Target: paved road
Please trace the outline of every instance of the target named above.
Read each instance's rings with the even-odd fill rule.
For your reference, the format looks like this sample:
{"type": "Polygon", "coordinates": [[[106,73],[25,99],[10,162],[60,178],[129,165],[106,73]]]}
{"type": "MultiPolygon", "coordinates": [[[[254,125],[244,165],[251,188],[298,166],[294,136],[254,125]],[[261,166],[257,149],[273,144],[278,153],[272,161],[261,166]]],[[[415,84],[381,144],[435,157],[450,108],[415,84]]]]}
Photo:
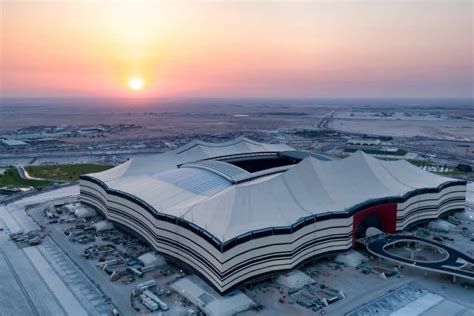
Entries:
{"type": "MultiPolygon", "coordinates": [[[[47,181],[51,181],[51,179],[40,178],[32,177],[29,174],[25,169],[23,165],[17,165],[16,168],[21,178],[28,180],[32,180],[47,181]]],[[[53,180],[56,182],[66,182],[68,181],[62,180],[53,180]]]]}
{"type": "Polygon", "coordinates": [[[25,211],[25,206],[42,202],[54,203],[60,199],[67,199],[78,194],[78,186],[72,186],[26,198],[4,206],[0,206],[0,225],[3,229],[0,233],[0,278],[3,286],[0,286],[0,315],[106,315],[113,308],[104,296],[74,263],[70,261],[64,252],[47,237],[43,241],[41,245],[19,249],[14,242],[9,239],[8,234],[22,230],[26,232],[41,229],[25,211]]]}
{"type": "Polygon", "coordinates": [[[319,128],[324,129],[328,129],[328,125],[331,121],[332,120],[335,113],[335,111],[333,110],[321,120],[317,126],[319,128]]]}
{"type": "Polygon", "coordinates": [[[457,250],[442,244],[426,239],[414,236],[400,235],[392,235],[367,243],[367,250],[374,255],[388,260],[418,268],[437,272],[466,278],[474,281],[474,271],[460,270],[460,268],[465,264],[457,262],[459,258],[471,264],[474,264],[474,258],[457,250]],[[421,241],[440,248],[446,251],[449,255],[446,259],[438,262],[431,262],[415,261],[411,259],[399,257],[384,250],[385,245],[401,240],[406,240],[421,241]]]}
{"type": "Polygon", "coordinates": [[[28,180],[34,179],[35,178],[31,178],[22,165],[17,165],[16,168],[21,178],[28,180]]]}
{"type": "MultiPolygon", "coordinates": [[[[32,300],[29,294],[13,266],[9,258],[10,257],[5,254],[5,251],[1,248],[0,247],[0,252],[3,257],[4,261],[8,267],[8,269],[11,274],[14,278],[16,282],[22,293],[22,294],[31,310],[32,314],[35,315],[40,315],[38,310],[32,300]]],[[[7,310],[3,312],[9,312],[12,310],[7,310]]]]}
{"type": "Polygon", "coordinates": [[[49,288],[47,283],[37,270],[34,264],[24,251],[16,246],[8,237],[9,232],[7,226],[0,220],[0,224],[4,229],[0,234],[0,278],[1,282],[0,289],[0,315],[5,316],[13,316],[20,315],[24,316],[37,315],[68,315],[62,304],[49,288]]]}

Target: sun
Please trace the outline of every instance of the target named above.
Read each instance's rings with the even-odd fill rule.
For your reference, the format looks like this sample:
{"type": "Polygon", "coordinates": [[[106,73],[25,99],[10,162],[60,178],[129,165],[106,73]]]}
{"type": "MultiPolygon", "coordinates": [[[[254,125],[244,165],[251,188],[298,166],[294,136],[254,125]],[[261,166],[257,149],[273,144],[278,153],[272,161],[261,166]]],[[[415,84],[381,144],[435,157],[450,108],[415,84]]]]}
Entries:
{"type": "Polygon", "coordinates": [[[143,78],[142,78],[138,76],[132,76],[134,77],[130,77],[128,81],[128,86],[131,90],[138,91],[143,89],[144,85],[145,82],[144,82],[143,78]]]}

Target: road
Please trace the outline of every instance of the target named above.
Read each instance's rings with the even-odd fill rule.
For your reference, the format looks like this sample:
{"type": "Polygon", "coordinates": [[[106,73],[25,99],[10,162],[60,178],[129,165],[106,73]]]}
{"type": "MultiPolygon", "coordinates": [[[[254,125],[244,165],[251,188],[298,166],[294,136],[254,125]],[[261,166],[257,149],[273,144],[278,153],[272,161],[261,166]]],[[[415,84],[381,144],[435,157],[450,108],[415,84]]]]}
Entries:
{"type": "Polygon", "coordinates": [[[14,277],[15,281],[20,289],[25,300],[30,308],[33,315],[40,315],[38,310],[32,300],[31,297],[28,292],[15,269],[8,256],[3,249],[4,248],[0,248],[0,252],[3,257],[5,263],[6,263],[11,274],[14,277]]]}
{"type": "Polygon", "coordinates": [[[327,115],[318,123],[317,128],[324,129],[329,129],[328,126],[328,125],[331,121],[332,120],[335,113],[335,111],[333,110],[327,115]]]}
{"type": "Polygon", "coordinates": [[[0,225],[2,229],[0,233],[0,277],[3,286],[0,286],[0,315],[106,315],[112,308],[102,293],[91,282],[77,266],[67,258],[64,252],[47,237],[43,241],[39,246],[20,248],[7,236],[11,233],[21,231],[27,232],[41,229],[24,210],[27,205],[45,202],[54,203],[60,199],[67,199],[78,194],[78,185],[38,194],[0,207],[0,225]]]}
{"type": "Polygon", "coordinates": [[[25,169],[23,165],[17,165],[16,168],[21,178],[28,180],[35,180],[46,181],[50,181],[50,180],[42,178],[31,177],[27,171],[25,169]]]}
{"type": "Polygon", "coordinates": [[[30,177],[25,174],[27,173],[23,166],[19,165],[17,165],[16,168],[21,178],[26,179],[30,179],[28,178],[30,177]]]}
{"type": "Polygon", "coordinates": [[[374,255],[400,264],[435,272],[462,277],[467,279],[474,280],[474,271],[463,270],[459,269],[466,265],[458,260],[466,262],[474,265],[474,258],[471,257],[457,250],[442,244],[426,239],[414,236],[400,235],[392,235],[367,243],[367,250],[374,255]],[[415,261],[411,259],[405,258],[389,253],[384,249],[386,246],[401,240],[418,241],[426,243],[442,249],[448,253],[448,257],[445,259],[440,261],[434,262],[415,261]]]}

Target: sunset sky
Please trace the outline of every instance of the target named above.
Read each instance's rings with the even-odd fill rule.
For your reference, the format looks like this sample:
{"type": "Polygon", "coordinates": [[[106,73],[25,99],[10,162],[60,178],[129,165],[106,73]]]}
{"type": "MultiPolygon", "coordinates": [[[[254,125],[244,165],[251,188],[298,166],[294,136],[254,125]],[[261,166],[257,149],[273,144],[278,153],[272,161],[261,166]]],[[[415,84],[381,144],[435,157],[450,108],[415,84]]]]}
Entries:
{"type": "Polygon", "coordinates": [[[452,0],[410,1],[405,0],[280,2],[254,1],[241,2],[159,1],[95,1],[91,0],[49,1],[1,0],[0,50],[1,96],[94,96],[115,97],[130,96],[157,97],[454,97],[472,97],[473,83],[473,2],[452,0]]]}

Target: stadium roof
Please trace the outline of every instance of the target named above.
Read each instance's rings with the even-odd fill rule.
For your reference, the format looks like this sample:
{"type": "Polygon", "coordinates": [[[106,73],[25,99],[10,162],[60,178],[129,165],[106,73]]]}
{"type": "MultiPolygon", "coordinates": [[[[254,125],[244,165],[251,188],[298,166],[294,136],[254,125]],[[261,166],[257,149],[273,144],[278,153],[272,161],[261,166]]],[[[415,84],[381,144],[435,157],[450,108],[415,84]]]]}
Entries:
{"type": "Polygon", "coordinates": [[[123,177],[156,173],[163,171],[173,169],[182,164],[200,161],[211,158],[241,154],[246,154],[266,152],[277,152],[290,151],[295,150],[286,144],[268,144],[256,142],[244,137],[238,137],[231,141],[220,143],[211,143],[198,140],[194,140],[187,144],[174,150],[159,154],[143,156],[134,158],[116,167],[100,173],[99,177],[103,182],[123,177]]]}
{"type": "Polygon", "coordinates": [[[238,138],[233,141],[220,144],[211,144],[196,141],[170,152],[143,158],[136,158],[107,171],[91,175],[105,182],[109,188],[131,194],[143,200],[160,212],[183,218],[205,229],[221,241],[225,241],[247,232],[271,227],[288,226],[307,216],[331,212],[344,212],[358,204],[374,199],[401,196],[416,189],[437,187],[451,179],[435,175],[418,168],[404,160],[392,161],[379,160],[362,152],[358,152],[345,159],[330,161],[323,161],[308,155],[298,163],[258,177],[248,177],[247,181],[239,182],[234,179],[251,173],[224,161],[209,160],[198,162],[194,162],[212,157],[246,153],[283,152],[292,149],[285,145],[273,145],[257,143],[244,138],[238,138]],[[193,162],[179,168],[179,164],[193,162]]]}

